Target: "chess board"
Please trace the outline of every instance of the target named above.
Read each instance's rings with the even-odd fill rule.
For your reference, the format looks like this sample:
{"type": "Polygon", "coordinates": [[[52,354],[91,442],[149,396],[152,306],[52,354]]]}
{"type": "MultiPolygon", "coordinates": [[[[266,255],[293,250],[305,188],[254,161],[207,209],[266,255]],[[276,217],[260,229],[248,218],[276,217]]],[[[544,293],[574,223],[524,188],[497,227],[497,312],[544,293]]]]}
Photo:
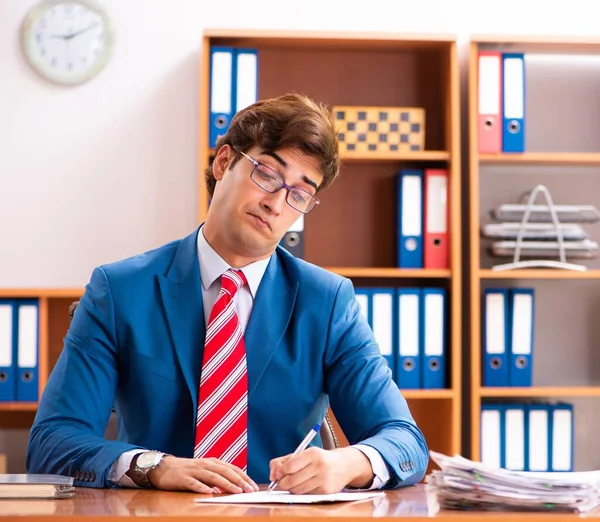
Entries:
{"type": "Polygon", "coordinates": [[[356,154],[376,156],[380,153],[402,153],[420,151],[424,150],[425,136],[425,111],[421,108],[389,107],[333,106],[332,110],[336,128],[338,132],[338,138],[341,155],[351,155],[356,154]]]}

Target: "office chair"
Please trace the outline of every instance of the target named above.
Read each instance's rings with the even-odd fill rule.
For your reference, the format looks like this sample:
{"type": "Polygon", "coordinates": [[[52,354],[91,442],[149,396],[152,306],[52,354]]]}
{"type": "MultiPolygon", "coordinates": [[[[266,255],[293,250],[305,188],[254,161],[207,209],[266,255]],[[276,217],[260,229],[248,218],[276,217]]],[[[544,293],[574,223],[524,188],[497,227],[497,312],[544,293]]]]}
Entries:
{"type": "MultiPolygon", "coordinates": [[[[340,444],[335,432],[333,424],[328,412],[327,411],[319,431],[322,443],[324,449],[334,449],[340,447],[340,444]]],[[[68,310],[69,318],[69,324],[71,323],[76,309],[80,301],[75,301],[70,305],[68,310]]],[[[114,413],[110,415],[113,421],[114,413]]]]}

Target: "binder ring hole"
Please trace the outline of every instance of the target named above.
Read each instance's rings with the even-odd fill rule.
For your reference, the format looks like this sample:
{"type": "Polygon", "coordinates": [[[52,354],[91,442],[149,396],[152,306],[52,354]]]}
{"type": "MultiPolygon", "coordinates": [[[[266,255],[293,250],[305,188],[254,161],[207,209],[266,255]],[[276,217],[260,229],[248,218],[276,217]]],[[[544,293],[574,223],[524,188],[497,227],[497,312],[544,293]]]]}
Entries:
{"type": "Polygon", "coordinates": [[[0,372],[0,383],[3,383],[8,381],[8,373],[6,372],[0,372]]]}
{"type": "Polygon", "coordinates": [[[295,246],[299,243],[300,239],[299,238],[299,234],[295,232],[291,232],[284,236],[284,241],[287,246],[295,246]]]}
{"type": "Polygon", "coordinates": [[[491,359],[490,363],[492,368],[495,369],[499,369],[502,365],[501,359],[496,357],[495,357],[491,359]]]}
{"type": "Polygon", "coordinates": [[[514,134],[517,133],[520,129],[520,125],[518,121],[514,120],[512,120],[509,124],[508,128],[509,132],[514,134]]]}
{"type": "Polygon", "coordinates": [[[218,116],[215,121],[215,126],[220,129],[225,128],[225,127],[227,124],[227,118],[224,116],[218,116]]]}
{"type": "Polygon", "coordinates": [[[433,359],[429,361],[429,369],[433,371],[437,371],[439,368],[439,363],[437,359],[433,359]]]}
{"type": "Polygon", "coordinates": [[[485,121],[485,128],[486,130],[490,130],[492,127],[494,123],[494,119],[492,118],[487,118],[485,121]]]}
{"type": "Polygon", "coordinates": [[[411,359],[405,359],[403,363],[403,369],[406,371],[410,371],[414,370],[415,366],[415,364],[413,360],[411,359]]]}
{"type": "Polygon", "coordinates": [[[526,367],[527,365],[527,361],[525,357],[520,356],[516,358],[515,364],[518,369],[522,369],[526,367]]]}
{"type": "Polygon", "coordinates": [[[27,371],[22,374],[22,378],[21,376],[23,382],[28,383],[32,381],[33,379],[33,372],[27,371]]]}
{"type": "Polygon", "coordinates": [[[435,238],[433,242],[434,244],[434,246],[440,246],[442,242],[440,238],[435,238]]]}
{"type": "Polygon", "coordinates": [[[407,250],[413,252],[411,251],[415,251],[417,248],[417,243],[415,239],[408,239],[405,244],[407,250]]]}

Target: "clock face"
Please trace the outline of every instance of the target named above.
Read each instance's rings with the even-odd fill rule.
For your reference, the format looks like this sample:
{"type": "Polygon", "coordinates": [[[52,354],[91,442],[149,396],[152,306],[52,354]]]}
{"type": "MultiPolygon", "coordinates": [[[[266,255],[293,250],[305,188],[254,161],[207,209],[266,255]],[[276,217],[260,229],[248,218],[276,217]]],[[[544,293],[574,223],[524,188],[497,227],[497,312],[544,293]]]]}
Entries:
{"type": "Polygon", "coordinates": [[[56,83],[71,85],[85,82],[100,72],[107,62],[110,53],[113,37],[108,18],[102,11],[88,0],[50,0],[41,3],[29,12],[23,24],[22,41],[25,54],[34,70],[56,83]]]}

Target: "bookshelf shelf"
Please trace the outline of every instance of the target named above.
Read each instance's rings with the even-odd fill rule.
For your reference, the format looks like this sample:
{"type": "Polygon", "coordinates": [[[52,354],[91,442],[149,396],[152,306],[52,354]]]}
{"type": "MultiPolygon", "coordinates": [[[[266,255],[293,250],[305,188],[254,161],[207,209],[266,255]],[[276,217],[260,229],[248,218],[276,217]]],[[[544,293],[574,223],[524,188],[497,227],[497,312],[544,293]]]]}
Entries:
{"type": "Polygon", "coordinates": [[[12,298],[16,299],[25,298],[67,298],[78,299],[84,294],[84,289],[72,288],[0,288],[0,298],[12,298]]]}
{"type": "Polygon", "coordinates": [[[36,411],[38,406],[38,402],[32,403],[7,402],[3,403],[0,403],[0,412],[27,412],[36,411]]]}
{"type": "Polygon", "coordinates": [[[484,269],[479,271],[479,277],[482,279],[552,279],[556,280],[561,279],[592,279],[600,279],[600,270],[588,270],[584,272],[565,270],[541,269],[507,270],[498,271],[491,269],[484,269]]]}
{"type": "Polygon", "coordinates": [[[204,171],[214,157],[215,151],[209,146],[210,48],[214,45],[252,48],[258,51],[258,97],[267,98],[291,92],[301,92],[332,107],[338,105],[424,107],[426,116],[425,151],[382,154],[372,157],[361,154],[343,153],[341,178],[319,195],[322,205],[307,217],[304,226],[304,259],[342,276],[361,280],[363,286],[428,286],[446,288],[448,308],[447,336],[450,358],[447,363],[450,389],[432,390],[401,390],[432,449],[452,454],[461,452],[462,409],[461,404],[461,281],[463,265],[461,259],[461,196],[459,64],[455,37],[443,35],[418,35],[352,32],[275,31],[207,29],[204,33],[199,93],[198,200],[198,222],[202,222],[208,210],[208,198],[204,182],[204,171]],[[397,269],[397,171],[413,163],[416,169],[445,168],[449,175],[448,197],[449,205],[450,258],[449,269],[397,269]],[[439,431],[438,424],[447,428],[439,431]]]}
{"type": "Polygon", "coordinates": [[[550,152],[527,152],[518,154],[479,154],[479,162],[483,164],[518,164],[525,165],[529,164],[534,165],[600,165],[600,153],[587,153],[565,152],[554,153],[550,152]]]}
{"type": "Polygon", "coordinates": [[[381,278],[406,278],[410,279],[421,278],[450,278],[452,273],[450,269],[411,269],[389,268],[372,268],[350,267],[324,267],[328,270],[342,276],[348,277],[381,278]]]}
{"type": "Polygon", "coordinates": [[[486,387],[480,388],[479,393],[482,398],[509,398],[532,397],[548,398],[555,397],[596,397],[600,396],[600,386],[563,386],[559,387],[549,386],[534,386],[532,387],[497,387],[499,388],[486,387]]]}

